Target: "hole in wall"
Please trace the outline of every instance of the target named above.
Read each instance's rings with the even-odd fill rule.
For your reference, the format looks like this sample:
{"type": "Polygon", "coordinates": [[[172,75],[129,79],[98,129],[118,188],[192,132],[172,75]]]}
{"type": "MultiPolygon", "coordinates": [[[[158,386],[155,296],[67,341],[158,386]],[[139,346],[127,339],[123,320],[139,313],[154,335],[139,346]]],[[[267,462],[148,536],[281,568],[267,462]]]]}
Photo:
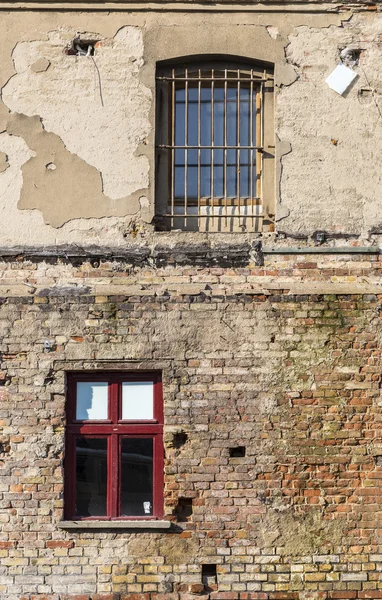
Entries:
{"type": "Polygon", "coordinates": [[[216,589],[217,579],[217,568],[216,564],[202,564],[202,583],[206,591],[211,591],[216,589]]]}
{"type": "Polygon", "coordinates": [[[178,503],[175,510],[178,522],[186,522],[190,520],[193,512],[192,498],[178,497],[178,503]]]}
{"type": "Polygon", "coordinates": [[[8,454],[10,451],[11,450],[10,445],[10,440],[8,439],[4,439],[0,441],[0,454],[8,454]]]}
{"type": "Polygon", "coordinates": [[[375,458],[376,466],[381,466],[382,468],[382,456],[376,456],[375,458]]]}
{"type": "Polygon", "coordinates": [[[235,447],[229,448],[229,454],[230,458],[234,458],[245,457],[246,453],[246,450],[245,446],[239,446],[235,447]]]}
{"type": "Polygon", "coordinates": [[[362,50],[360,49],[354,49],[347,47],[340,50],[340,59],[342,63],[343,64],[348,67],[353,67],[359,64],[359,62],[362,50]]]}
{"type": "Polygon", "coordinates": [[[187,441],[188,437],[187,433],[183,432],[178,432],[173,435],[173,437],[172,444],[174,448],[178,449],[182,447],[187,441]]]}
{"type": "Polygon", "coordinates": [[[358,92],[358,101],[362,104],[369,104],[374,101],[373,100],[373,90],[369,88],[361,88],[358,92]]]}
{"type": "Polygon", "coordinates": [[[56,170],[57,167],[56,166],[53,162],[50,162],[45,165],[47,170],[56,170]]]}
{"type": "Polygon", "coordinates": [[[66,49],[65,53],[68,55],[77,56],[94,56],[96,46],[99,40],[90,39],[86,40],[75,38],[72,42],[70,47],[66,49]]]}

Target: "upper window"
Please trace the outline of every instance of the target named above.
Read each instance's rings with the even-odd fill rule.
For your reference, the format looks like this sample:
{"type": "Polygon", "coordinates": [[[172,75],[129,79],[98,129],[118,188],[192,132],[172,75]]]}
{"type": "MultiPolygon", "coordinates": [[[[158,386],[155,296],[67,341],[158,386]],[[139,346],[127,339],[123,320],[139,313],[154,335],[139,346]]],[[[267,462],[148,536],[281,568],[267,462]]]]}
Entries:
{"type": "Polygon", "coordinates": [[[161,381],[157,374],[127,374],[108,373],[100,375],[69,375],[68,380],[67,431],[65,469],[65,511],[67,519],[92,519],[157,518],[163,516],[163,409],[161,381]]]}
{"type": "Polygon", "coordinates": [[[157,125],[156,150],[157,154],[156,219],[158,228],[213,231],[257,231],[263,229],[263,219],[270,220],[269,198],[274,192],[273,174],[265,178],[265,158],[275,158],[270,151],[273,147],[273,102],[268,92],[273,92],[273,77],[269,67],[224,61],[211,61],[159,67],[157,71],[157,125]],[[264,197],[265,184],[267,188],[267,201],[264,197]]]}

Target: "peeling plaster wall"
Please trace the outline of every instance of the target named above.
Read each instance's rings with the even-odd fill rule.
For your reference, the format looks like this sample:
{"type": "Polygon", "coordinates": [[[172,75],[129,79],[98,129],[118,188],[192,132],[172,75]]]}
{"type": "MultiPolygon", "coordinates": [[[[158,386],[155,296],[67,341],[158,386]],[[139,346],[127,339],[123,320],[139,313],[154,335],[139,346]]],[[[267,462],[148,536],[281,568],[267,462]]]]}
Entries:
{"type": "Polygon", "coordinates": [[[379,73],[381,14],[377,12],[326,11],[294,12],[293,6],[285,5],[285,13],[247,12],[165,12],[72,13],[24,12],[3,14],[0,26],[2,37],[0,76],[0,141],[4,159],[0,158],[0,210],[10,226],[1,234],[0,245],[73,243],[124,246],[136,230],[150,245],[153,235],[154,181],[155,63],[159,60],[204,53],[237,55],[274,62],[276,82],[275,105],[276,162],[275,185],[276,231],[309,235],[318,230],[356,235],[364,243],[371,243],[370,231],[379,229],[379,209],[381,122],[378,101],[381,77],[379,73]],[[359,66],[354,67],[359,77],[343,98],[326,86],[325,79],[338,63],[340,49],[349,46],[362,50],[359,66]],[[76,37],[98,41],[94,57],[68,56],[64,51],[76,37]]]}
{"type": "Polygon", "coordinates": [[[367,234],[374,226],[380,227],[380,194],[382,163],[382,116],[381,112],[382,50],[381,37],[382,15],[356,15],[341,27],[330,26],[325,28],[298,27],[289,37],[290,42],[286,49],[287,60],[295,66],[299,77],[298,84],[282,89],[277,102],[277,126],[279,138],[290,141],[292,151],[282,159],[281,200],[291,213],[281,226],[297,233],[317,229],[367,234]],[[357,78],[345,96],[341,96],[332,91],[324,82],[339,60],[339,50],[347,47],[361,50],[359,65],[355,67],[357,78]]]}

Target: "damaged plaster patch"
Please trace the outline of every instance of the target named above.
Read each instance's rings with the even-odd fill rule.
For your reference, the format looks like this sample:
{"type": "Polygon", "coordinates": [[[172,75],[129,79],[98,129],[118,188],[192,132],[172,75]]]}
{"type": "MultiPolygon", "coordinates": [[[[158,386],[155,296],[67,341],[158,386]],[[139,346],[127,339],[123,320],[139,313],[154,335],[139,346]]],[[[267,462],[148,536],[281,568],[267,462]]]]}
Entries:
{"type": "Polygon", "coordinates": [[[277,545],[283,547],[286,554],[292,556],[301,556],[321,551],[325,548],[328,550],[340,544],[343,538],[343,525],[338,521],[333,521],[325,520],[319,511],[312,511],[311,513],[302,515],[299,517],[286,510],[278,510],[270,509],[266,517],[259,523],[255,521],[254,531],[257,538],[257,542],[260,547],[271,547],[277,540],[277,545]]]}
{"type": "Polygon", "coordinates": [[[267,29],[268,33],[272,39],[277,39],[279,32],[278,27],[274,26],[267,26],[267,29]]]}
{"type": "Polygon", "coordinates": [[[0,173],[4,172],[9,166],[8,157],[6,153],[0,151],[0,173]]]}
{"type": "Polygon", "coordinates": [[[18,136],[24,140],[35,155],[22,165],[23,184],[18,205],[19,209],[37,209],[42,212],[46,223],[58,228],[69,220],[82,217],[122,216],[127,214],[137,212],[139,208],[139,193],[127,199],[116,201],[106,197],[102,192],[102,185],[100,173],[77,156],[68,152],[59,137],[44,130],[38,116],[28,117],[24,115],[14,114],[9,119],[7,131],[13,136],[18,136]]]}
{"type": "Polygon", "coordinates": [[[31,70],[36,73],[42,72],[46,71],[49,67],[50,65],[50,61],[44,57],[40,58],[35,62],[31,65],[31,70]]]}
{"type": "MultiPolygon", "coordinates": [[[[77,33],[60,30],[49,32],[47,41],[20,42],[15,46],[12,56],[16,73],[2,89],[2,101],[11,111],[32,117],[38,114],[47,133],[56,135],[69,155],[76,164],[76,174],[82,180],[90,175],[90,169],[99,170],[91,176],[100,180],[100,187],[97,191],[97,196],[106,211],[101,216],[99,210],[79,200],[84,190],[83,184],[76,184],[74,174],[70,174],[72,192],[76,198],[68,199],[69,206],[63,207],[61,218],[56,221],[61,224],[71,218],[83,217],[120,215],[133,213],[139,208],[134,200],[130,205],[125,198],[149,186],[149,162],[147,156],[138,154],[138,149],[150,131],[149,114],[151,102],[151,91],[140,82],[140,71],[143,65],[143,46],[141,30],[132,26],[126,26],[119,30],[114,38],[103,40],[94,57],[70,56],[65,54],[69,37],[74,37],[77,33]],[[81,206],[72,212],[76,202],[81,206]],[[51,64],[44,70],[46,60],[51,64]]],[[[19,207],[32,208],[41,203],[35,197],[30,187],[24,191],[19,207]]],[[[51,161],[57,163],[57,177],[68,182],[67,175],[62,172],[58,161],[51,161]]],[[[55,204],[53,190],[46,189],[50,200],[45,199],[45,204],[55,204]]],[[[50,137],[56,152],[58,143],[50,137]]],[[[49,217],[47,221],[53,225],[53,219],[49,217]]],[[[95,34],[85,34],[90,38],[95,34]]],[[[45,135],[45,145],[49,141],[45,135]]]]}
{"type": "MultiPolygon", "coordinates": [[[[22,188],[23,181],[21,168],[33,155],[33,153],[21,138],[12,136],[4,132],[0,134],[0,171],[2,173],[0,180],[0,218],[1,222],[6,223],[8,228],[10,227],[9,210],[15,208],[22,188]],[[4,164],[2,157],[6,159],[4,164]]],[[[4,241],[4,231],[1,237],[4,241]]]]}

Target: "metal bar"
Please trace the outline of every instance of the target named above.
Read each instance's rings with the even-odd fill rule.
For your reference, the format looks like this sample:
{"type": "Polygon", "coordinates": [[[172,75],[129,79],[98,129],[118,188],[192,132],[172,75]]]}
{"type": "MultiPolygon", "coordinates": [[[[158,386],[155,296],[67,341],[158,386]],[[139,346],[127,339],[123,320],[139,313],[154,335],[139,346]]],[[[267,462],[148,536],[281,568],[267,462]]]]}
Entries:
{"type": "MultiPolygon", "coordinates": [[[[200,197],[200,206],[209,206],[211,203],[216,206],[224,206],[224,198],[220,197],[215,197],[212,201],[210,196],[200,197]]],[[[188,197],[188,208],[193,207],[197,207],[197,198],[192,198],[188,197]]],[[[242,195],[241,200],[242,205],[248,205],[252,200],[248,197],[243,197],[242,195]]],[[[175,198],[175,206],[179,206],[183,205],[183,198],[178,198],[180,199],[175,198]]],[[[231,203],[234,207],[238,205],[238,198],[230,198],[231,203]]],[[[254,197],[254,200],[259,201],[256,205],[258,205],[261,199],[254,197]]]]}
{"type": "MultiPolygon", "coordinates": [[[[241,173],[240,164],[240,106],[241,102],[240,91],[240,81],[239,77],[241,72],[238,70],[237,93],[237,140],[238,146],[236,159],[237,161],[237,185],[238,207],[238,212],[240,216],[240,184],[241,173]]],[[[240,221],[239,224],[240,226],[240,221]]]]}
{"type": "MultiPolygon", "coordinates": [[[[244,149],[253,150],[257,150],[261,151],[264,149],[262,145],[257,146],[245,145],[231,145],[227,146],[223,145],[201,145],[200,148],[203,149],[216,149],[214,150],[221,149],[237,149],[246,150],[244,149]]],[[[186,149],[190,150],[195,149],[197,150],[200,147],[197,145],[173,145],[175,146],[169,145],[159,145],[156,147],[160,148],[169,149],[173,148],[178,149],[186,149]]]]}
{"type": "Polygon", "coordinates": [[[352,246],[348,247],[278,247],[274,248],[268,247],[262,247],[262,252],[265,254],[350,254],[380,254],[381,252],[380,248],[376,246],[352,246]]]}
{"type": "MultiPolygon", "coordinates": [[[[234,82],[241,81],[241,83],[246,83],[246,82],[250,83],[250,78],[245,76],[244,72],[244,76],[239,78],[213,77],[215,78],[209,77],[190,77],[186,78],[178,77],[157,77],[157,81],[172,81],[174,80],[178,82],[185,81],[198,81],[200,80],[204,82],[218,81],[218,82],[222,81],[223,82],[227,81],[234,82]]],[[[255,75],[255,81],[258,82],[274,81],[273,77],[262,78],[258,78],[257,79],[255,75]]]]}
{"type": "MultiPolygon", "coordinates": [[[[187,208],[188,186],[188,70],[186,67],[185,72],[185,132],[185,147],[186,145],[185,154],[185,180],[184,201],[184,211],[187,215],[187,208]]],[[[184,223],[184,227],[187,228],[187,216],[185,216],[184,223]]]]}
{"type": "MultiPolygon", "coordinates": [[[[214,143],[215,139],[214,114],[215,113],[214,106],[215,101],[214,94],[214,69],[212,69],[211,90],[211,142],[212,146],[211,151],[211,199],[212,201],[211,206],[213,206],[214,200],[214,143]]],[[[212,227],[214,224],[214,212],[212,208],[212,217],[211,221],[212,227]]]]}
{"type": "MultiPolygon", "coordinates": [[[[261,119],[262,103],[262,86],[257,90],[256,97],[256,145],[259,145],[261,143],[262,135],[261,119]]],[[[256,195],[261,197],[262,188],[261,184],[262,168],[262,153],[256,148],[256,195]]]]}
{"type": "MultiPolygon", "coordinates": [[[[171,112],[172,110],[171,135],[172,144],[171,153],[171,209],[172,215],[174,212],[175,190],[175,136],[175,79],[172,82],[172,89],[171,112]]],[[[171,222],[171,227],[174,227],[174,220],[172,217],[171,222]]],[[[174,76],[174,68],[172,72],[174,76]]]]}
{"type": "MultiPolygon", "coordinates": [[[[181,214],[176,214],[176,217],[182,218],[185,217],[188,219],[195,218],[201,219],[202,218],[207,218],[211,215],[209,214],[194,214],[194,215],[189,213],[185,214],[186,213],[179,213],[181,214]]],[[[231,217],[234,218],[239,218],[242,216],[237,214],[232,214],[231,217]]],[[[262,214],[260,214],[256,216],[260,218],[265,216],[262,214]]],[[[164,217],[171,217],[171,214],[165,214],[164,217]]]]}
{"type": "MultiPolygon", "coordinates": [[[[198,92],[198,126],[197,124],[198,130],[198,179],[197,184],[198,190],[197,188],[198,200],[198,215],[200,212],[201,184],[201,152],[200,148],[201,144],[201,82],[200,78],[201,74],[200,68],[198,72],[199,73],[198,92]]],[[[198,230],[200,227],[200,223],[198,220],[198,230]]]]}
{"type": "Polygon", "coordinates": [[[254,216],[253,193],[253,133],[253,70],[251,70],[250,99],[249,97],[250,125],[249,124],[250,132],[250,147],[251,145],[250,154],[249,174],[250,184],[251,209],[252,218],[251,220],[252,230],[254,227],[254,216]]]}
{"type": "Polygon", "coordinates": [[[228,82],[227,75],[227,69],[225,69],[224,94],[224,162],[223,171],[224,189],[225,211],[225,226],[228,227],[228,217],[227,194],[227,80],[228,82]]]}

